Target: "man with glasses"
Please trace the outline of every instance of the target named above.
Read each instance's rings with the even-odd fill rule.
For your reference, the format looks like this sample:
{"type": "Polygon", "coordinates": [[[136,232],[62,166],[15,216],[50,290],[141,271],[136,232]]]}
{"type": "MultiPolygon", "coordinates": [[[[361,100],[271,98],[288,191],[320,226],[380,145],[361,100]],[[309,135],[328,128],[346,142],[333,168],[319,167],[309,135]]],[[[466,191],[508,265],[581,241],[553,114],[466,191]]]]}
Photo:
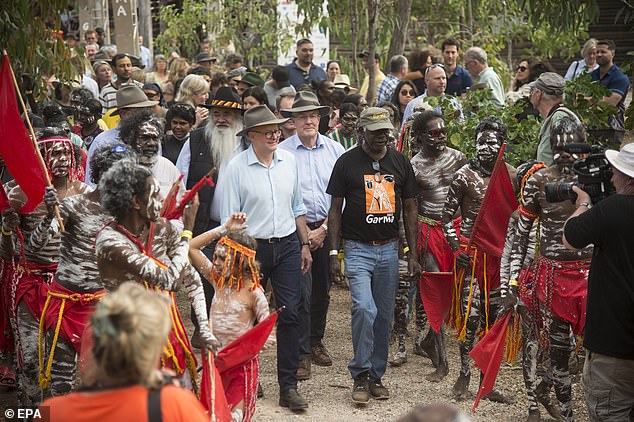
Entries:
{"type": "Polygon", "coordinates": [[[493,69],[488,66],[488,58],[486,53],[481,47],[471,47],[464,53],[464,65],[473,78],[474,85],[473,89],[490,89],[492,92],[492,101],[497,107],[501,107],[505,105],[505,97],[503,85],[501,79],[493,69]]]}
{"type": "MultiPolygon", "coordinates": [[[[453,269],[453,253],[444,236],[442,229],[442,212],[446,197],[454,174],[467,163],[466,156],[461,152],[446,146],[447,140],[447,131],[442,115],[435,111],[424,111],[415,116],[412,125],[412,138],[419,148],[419,152],[412,158],[411,162],[418,187],[418,212],[419,250],[415,250],[416,245],[412,245],[409,253],[418,255],[422,267],[421,283],[428,278],[432,284],[432,273],[444,272],[449,274],[453,269]]],[[[416,297],[416,334],[414,338],[414,354],[429,356],[437,371],[427,375],[426,379],[433,382],[440,382],[448,373],[447,355],[442,332],[436,333],[430,328],[426,339],[424,331],[427,320],[420,294],[421,284],[417,282],[416,297]]],[[[398,367],[407,361],[405,346],[405,335],[407,330],[408,302],[407,298],[410,290],[410,280],[401,280],[397,294],[395,321],[394,326],[398,336],[398,349],[391,364],[398,367]]],[[[454,225],[459,224],[459,220],[454,220],[454,225]]]]}
{"type": "Polygon", "coordinates": [[[313,43],[307,39],[299,39],[296,44],[296,57],[293,62],[287,65],[290,84],[296,89],[305,84],[311,85],[314,80],[316,82],[328,79],[324,69],[318,66],[313,63],[314,49],[313,43]]]}
{"type": "Polygon", "coordinates": [[[459,45],[457,40],[451,38],[444,40],[441,47],[447,78],[447,83],[446,94],[454,96],[459,96],[465,93],[473,84],[473,80],[467,71],[457,63],[459,56],[459,45]]]}
{"type": "Polygon", "coordinates": [[[287,151],[278,148],[281,131],[278,126],[287,120],[278,118],[265,106],[256,106],[246,111],[244,117],[244,128],[238,135],[246,134],[251,141],[251,146],[231,160],[224,170],[225,189],[221,198],[221,212],[223,224],[234,212],[243,212],[249,215],[247,232],[258,240],[256,260],[261,264],[262,280],[271,279],[276,305],[285,309],[279,315],[277,333],[277,371],[280,390],[279,405],[294,411],[305,410],[309,403],[297,392],[297,372],[299,360],[299,323],[298,310],[301,298],[301,274],[309,272],[312,261],[308,228],[306,224],[306,208],[303,201],[299,169],[296,159],[287,151]]]}
{"type": "Polygon", "coordinates": [[[296,95],[291,109],[281,110],[282,114],[291,118],[296,128],[296,134],[280,144],[280,149],[288,151],[294,155],[301,169],[300,176],[302,195],[307,212],[306,219],[309,230],[308,234],[313,262],[311,270],[302,281],[303,293],[300,308],[300,360],[297,379],[304,380],[310,378],[311,368],[311,361],[320,366],[332,366],[332,359],[322,342],[325,331],[327,313],[330,301],[329,293],[331,284],[328,263],[328,243],[326,239],[328,231],[328,211],[330,207],[330,198],[326,190],[335,162],[346,151],[340,144],[318,132],[320,118],[329,114],[330,108],[326,106],[321,106],[315,94],[311,92],[300,91],[296,95]]]}
{"type": "MultiPolygon", "coordinates": [[[[389,392],[381,382],[386,369],[389,350],[389,340],[398,279],[399,218],[403,215],[407,242],[411,245],[417,245],[416,222],[417,202],[416,198],[417,190],[413,170],[407,159],[393,148],[388,148],[389,136],[393,128],[388,112],[381,108],[370,107],[361,113],[359,125],[363,144],[344,153],[336,162],[327,190],[332,197],[330,210],[328,215],[330,250],[329,254],[331,281],[341,277],[338,255],[339,243],[343,237],[345,274],[349,281],[352,300],[352,336],[354,355],[348,366],[354,382],[351,396],[354,403],[367,404],[371,396],[377,399],[389,399],[389,392]]],[[[416,253],[408,256],[408,274],[413,276],[421,272],[416,253]]]]}

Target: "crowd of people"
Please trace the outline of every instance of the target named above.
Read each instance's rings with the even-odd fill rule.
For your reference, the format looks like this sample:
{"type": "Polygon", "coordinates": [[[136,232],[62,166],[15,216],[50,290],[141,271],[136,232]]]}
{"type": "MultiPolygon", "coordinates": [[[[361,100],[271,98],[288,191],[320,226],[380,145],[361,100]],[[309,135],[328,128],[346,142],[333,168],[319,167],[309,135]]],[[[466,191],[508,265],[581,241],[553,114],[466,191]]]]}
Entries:
{"type": "MultiPolygon", "coordinates": [[[[279,405],[299,413],[310,406],[297,382],[311,378],[311,365],[332,366],[334,361],[325,344],[332,282],[350,291],[353,355],[349,364],[352,402],[361,405],[391,397],[383,381],[388,365],[407,365],[407,326],[414,317],[413,353],[429,358],[436,369],[425,380],[438,383],[450,373],[446,337],[458,329],[460,369],[452,391],[455,400],[467,400],[473,363],[470,354],[479,338],[506,312],[521,314],[523,375],[529,422],[540,421],[540,403],[556,420],[573,421],[570,363],[585,346],[584,384],[590,417],[598,421],[628,421],[634,405],[632,329],[634,325],[634,265],[629,250],[634,189],[634,147],[606,153],[617,194],[596,204],[577,186],[577,201],[548,202],[544,185],[576,181],[571,165],[580,157],[567,146],[586,142],[585,128],[577,115],[565,106],[565,80],[545,61],[522,57],[508,93],[482,47],[473,46],[462,52],[456,39],[390,58],[384,75],[379,54],[359,53],[365,71],[374,67],[374,87],[367,72],[359,90],[352,86],[339,61],[330,61],[324,69],[313,63],[314,47],[308,38],[297,41],[294,62],[273,68],[267,79],[247,67],[239,54],[226,55],[223,65],[204,42],[192,65],[177,55],[151,57],[146,47],[137,57],[104,44],[95,31],[86,31],[85,53],[92,66],[81,70],[83,80],[76,86],[57,83],[50,103],[30,105],[29,115],[52,183],[41,204],[25,213],[26,194],[5,169],[2,177],[10,205],[2,214],[2,360],[0,384],[15,386],[20,407],[50,406],[51,420],[112,420],[161,412],[165,420],[204,420],[205,411],[189,390],[200,395],[195,348],[216,354],[270,314],[269,308],[280,308],[275,332],[264,345],[276,347],[279,405]],[[477,122],[473,157],[447,146],[447,118],[471,119],[460,107],[461,96],[473,89],[488,89],[493,106],[521,101],[526,112],[541,119],[536,158],[516,167],[500,162],[500,151],[508,136],[504,123],[494,115],[477,122]],[[486,194],[496,168],[507,174],[520,206],[495,229],[506,237],[500,257],[475,247],[471,240],[486,194]],[[185,289],[195,330],[188,334],[174,297],[178,289],[185,289]],[[456,117],[446,117],[430,97],[448,98],[460,112],[456,117]],[[449,300],[428,294],[434,283],[452,284],[449,300]],[[440,326],[432,320],[431,309],[441,313],[440,326]],[[623,340],[607,340],[611,327],[623,340]],[[596,258],[603,270],[592,270],[587,273],[596,258]],[[457,319],[449,320],[450,307],[458,310],[457,319]],[[620,258],[601,256],[613,248],[620,258]]],[[[612,92],[604,101],[618,107],[612,127],[621,129],[629,80],[613,62],[615,46],[610,40],[590,40],[582,48],[583,59],[570,65],[566,80],[587,73],[612,92]]],[[[233,421],[253,420],[259,389],[257,354],[220,376],[233,421]]],[[[504,404],[512,400],[494,388],[484,398],[504,404]]],[[[420,408],[414,412],[452,414],[451,409],[420,408]]]]}

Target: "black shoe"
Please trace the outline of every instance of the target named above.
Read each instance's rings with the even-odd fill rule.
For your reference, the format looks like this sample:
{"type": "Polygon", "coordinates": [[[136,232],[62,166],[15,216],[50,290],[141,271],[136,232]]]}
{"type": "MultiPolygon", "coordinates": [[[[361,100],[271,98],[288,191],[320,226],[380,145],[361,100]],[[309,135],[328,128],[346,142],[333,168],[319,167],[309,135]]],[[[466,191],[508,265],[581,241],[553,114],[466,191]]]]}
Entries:
{"type": "Polygon", "coordinates": [[[373,398],[379,400],[384,400],[390,398],[389,392],[386,387],[382,385],[381,378],[377,380],[369,381],[369,391],[372,397],[373,398]]]}
{"type": "Polygon", "coordinates": [[[370,396],[368,377],[366,373],[354,380],[351,396],[352,401],[357,404],[366,404],[369,402],[370,396]]]}
{"type": "Polygon", "coordinates": [[[279,404],[282,407],[287,407],[293,411],[303,410],[308,408],[308,404],[306,400],[302,397],[299,394],[295,388],[290,389],[280,393],[279,404]]]}

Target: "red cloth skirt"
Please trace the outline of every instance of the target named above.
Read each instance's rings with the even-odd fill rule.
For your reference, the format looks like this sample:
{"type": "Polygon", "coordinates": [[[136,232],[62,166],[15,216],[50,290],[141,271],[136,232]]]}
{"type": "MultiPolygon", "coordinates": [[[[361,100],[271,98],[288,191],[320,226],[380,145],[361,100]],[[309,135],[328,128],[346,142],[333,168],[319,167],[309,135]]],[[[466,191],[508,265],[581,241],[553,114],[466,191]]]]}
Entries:
{"type": "Polygon", "coordinates": [[[13,275],[13,262],[10,260],[0,260],[0,281],[1,285],[0,290],[2,297],[0,301],[0,352],[13,354],[15,350],[15,346],[12,326],[11,325],[11,318],[13,318],[11,300],[11,291],[13,275]]]}
{"type": "MultiPolygon", "coordinates": [[[[462,252],[465,252],[475,260],[475,269],[471,268],[465,271],[465,274],[470,274],[473,272],[474,277],[476,277],[481,293],[487,292],[487,294],[492,290],[497,289],[500,285],[500,270],[501,258],[488,254],[482,250],[474,246],[468,246],[470,240],[464,237],[460,237],[462,252]],[[486,289],[485,286],[485,280],[486,282],[486,289]]],[[[456,270],[459,271],[458,267],[456,270]]]]}
{"type": "MultiPolygon", "coordinates": [[[[420,251],[421,261],[424,254],[429,253],[434,256],[439,265],[439,272],[451,272],[453,268],[453,253],[442,230],[442,224],[439,220],[434,224],[430,224],[422,221],[418,221],[418,228],[419,232],[418,243],[418,251],[420,251]]],[[[453,221],[455,229],[458,234],[461,221],[461,216],[453,221]]]]}
{"type": "Polygon", "coordinates": [[[15,269],[13,282],[16,286],[15,308],[11,311],[15,313],[20,302],[23,301],[34,317],[39,321],[45,301],[46,301],[47,287],[52,281],[57,268],[57,264],[46,265],[42,265],[30,262],[23,264],[18,264],[15,269]]]}
{"type": "Polygon", "coordinates": [[[531,270],[527,272],[522,284],[522,300],[530,307],[535,307],[535,298],[555,316],[571,324],[574,334],[581,334],[585,325],[587,290],[587,282],[590,264],[590,260],[559,261],[540,256],[534,262],[531,270]]]}
{"type": "Polygon", "coordinates": [[[62,317],[60,324],[60,334],[65,341],[72,345],[79,356],[81,349],[81,340],[89,320],[90,315],[93,313],[96,303],[106,294],[104,290],[92,293],[79,293],[69,290],[53,280],[50,286],[44,286],[47,294],[47,302],[46,311],[43,315],[45,325],[44,326],[45,331],[51,329],[55,330],[57,325],[62,303],[64,303],[64,307],[62,317]]]}
{"type": "Polygon", "coordinates": [[[242,366],[232,368],[220,374],[228,404],[230,409],[234,409],[244,398],[244,416],[243,421],[250,422],[255,412],[257,397],[258,384],[259,354],[242,366]]]}

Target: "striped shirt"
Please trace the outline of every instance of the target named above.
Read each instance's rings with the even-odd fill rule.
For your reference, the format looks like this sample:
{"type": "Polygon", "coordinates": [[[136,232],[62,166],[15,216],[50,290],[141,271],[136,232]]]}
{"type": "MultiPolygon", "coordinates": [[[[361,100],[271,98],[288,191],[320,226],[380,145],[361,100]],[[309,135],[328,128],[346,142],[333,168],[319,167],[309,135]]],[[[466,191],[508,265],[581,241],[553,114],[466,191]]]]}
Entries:
{"type": "Polygon", "coordinates": [[[357,145],[357,134],[355,133],[348,137],[344,136],[340,128],[330,133],[329,136],[332,139],[338,142],[347,150],[357,145]]]}
{"type": "MultiPolygon", "coordinates": [[[[101,89],[100,97],[99,100],[103,107],[103,115],[109,110],[117,107],[116,95],[118,88],[115,87],[111,81],[101,89]]],[[[139,82],[132,79],[128,82],[121,85],[122,86],[133,83],[137,86],[142,89],[144,85],[139,82]]]]}

